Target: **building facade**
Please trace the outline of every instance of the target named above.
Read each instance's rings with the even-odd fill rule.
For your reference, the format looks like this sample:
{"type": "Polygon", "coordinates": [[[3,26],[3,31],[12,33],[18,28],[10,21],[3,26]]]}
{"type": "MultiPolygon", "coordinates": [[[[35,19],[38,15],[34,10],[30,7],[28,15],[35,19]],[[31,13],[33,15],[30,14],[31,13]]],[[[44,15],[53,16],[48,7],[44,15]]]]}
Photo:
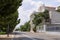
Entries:
{"type": "Polygon", "coordinates": [[[42,7],[41,5],[38,11],[38,12],[36,12],[30,16],[30,19],[31,31],[33,31],[34,25],[32,21],[34,18],[34,14],[38,14],[36,13],[41,12],[46,9],[49,11],[49,18],[50,18],[49,22],[45,22],[45,23],[38,26],[37,26],[36,30],[38,31],[36,32],[60,32],[60,12],[58,12],[54,9],[56,9],[56,7],[49,7],[42,5],[42,7]],[[39,11],[39,10],[40,10],[41,11],[39,11]]]}

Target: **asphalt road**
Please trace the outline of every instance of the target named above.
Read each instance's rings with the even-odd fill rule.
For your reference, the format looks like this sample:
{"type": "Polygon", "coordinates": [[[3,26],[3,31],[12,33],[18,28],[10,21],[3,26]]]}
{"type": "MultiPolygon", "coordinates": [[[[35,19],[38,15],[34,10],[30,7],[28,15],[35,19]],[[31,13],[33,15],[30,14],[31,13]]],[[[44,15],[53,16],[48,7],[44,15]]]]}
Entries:
{"type": "Polygon", "coordinates": [[[60,37],[59,37],[55,36],[57,37],[53,36],[48,36],[44,34],[37,34],[25,32],[14,32],[15,36],[12,40],[60,40],[60,37]]]}

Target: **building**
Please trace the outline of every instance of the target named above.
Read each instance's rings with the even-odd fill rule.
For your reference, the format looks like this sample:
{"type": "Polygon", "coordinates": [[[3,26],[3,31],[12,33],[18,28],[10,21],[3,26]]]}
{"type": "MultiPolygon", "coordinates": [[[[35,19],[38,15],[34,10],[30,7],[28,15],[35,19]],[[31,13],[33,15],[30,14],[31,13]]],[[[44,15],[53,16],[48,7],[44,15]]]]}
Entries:
{"type": "Polygon", "coordinates": [[[37,32],[60,32],[60,12],[58,12],[56,11],[56,7],[48,7],[43,5],[39,7],[38,11],[33,13],[30,17],[30,22],[31,28],[31,32],[33,32],[34,25],[32,21],[34,18],[34,14],[37,14],[38,12],[43,12],[43,10],[47,9],[49,12],[49,19],[50,17],[49,22],[45,22],[45,23],[41,25],[36,28],[37,32]],[[41,11],[39,11],[39,10],[40,10],[41,11]],[[40,29],[40,27],[41,27],[41,28],[40,29]]]}

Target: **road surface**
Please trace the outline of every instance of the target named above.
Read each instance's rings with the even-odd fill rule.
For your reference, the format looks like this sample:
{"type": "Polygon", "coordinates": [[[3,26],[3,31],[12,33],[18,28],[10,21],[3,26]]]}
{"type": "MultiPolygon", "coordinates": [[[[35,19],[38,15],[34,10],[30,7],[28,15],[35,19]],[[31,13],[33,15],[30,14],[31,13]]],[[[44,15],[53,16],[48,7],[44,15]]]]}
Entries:
{"type": "Polygon", "coordinates": [[[49,35],[42,33],[36,33],[24,32],[17,32],[13,33],[15,34],[14,38],[11,40],[60,40],[60,36],[53,36],[55,35],[51,36],[53,35],[49,35]]]}

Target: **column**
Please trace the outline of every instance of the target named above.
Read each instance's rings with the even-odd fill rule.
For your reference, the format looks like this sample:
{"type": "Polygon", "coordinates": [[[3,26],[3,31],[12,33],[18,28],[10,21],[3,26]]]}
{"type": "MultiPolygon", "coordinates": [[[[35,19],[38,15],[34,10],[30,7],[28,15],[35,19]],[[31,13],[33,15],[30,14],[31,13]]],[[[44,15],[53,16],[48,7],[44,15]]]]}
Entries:
{"type": "Polygon", "coordinates": [[[34,27],[34,23],[33,25],[32,21],[30,21],[30,27],[31,25],[30,30],[30,32],[34,33],[33,29],[34,27]]]}
{"type": "Polygon", "coordinates": [[[46,32],[46,24],[43,25],[44,29],[44,32],[46,32]]]}

